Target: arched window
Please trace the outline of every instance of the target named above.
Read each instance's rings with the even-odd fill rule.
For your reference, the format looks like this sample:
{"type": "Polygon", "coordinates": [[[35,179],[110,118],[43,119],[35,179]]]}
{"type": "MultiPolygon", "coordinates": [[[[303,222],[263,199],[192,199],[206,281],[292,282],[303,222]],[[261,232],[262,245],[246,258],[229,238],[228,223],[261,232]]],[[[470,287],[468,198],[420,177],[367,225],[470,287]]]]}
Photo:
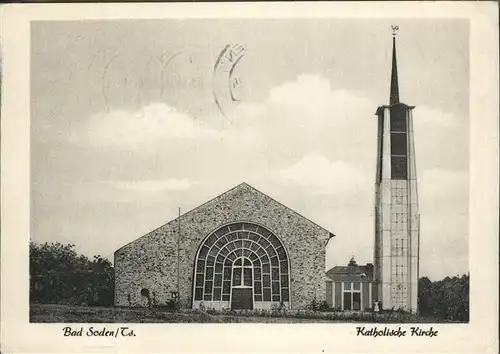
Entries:
{"type": "Polygon", "coordinates": [[[245,257],[241,257],[234,262],[232,266],[232,287],[252,287],[253,283],[253,267],[251,261],[245,257]]]}
{"type": "Polygon", "coordinates": [[[194,301],[215,302],[229,302],[233,308],[246,308],[253,307],[254,303],[274,302],[279,303],[288,303],[290,299],[289,284],[289,260],[283,244],[271,231],[262,226],[251,223],[240,222],[221,227],[206,237],[199,248],[195,262],[194,301]]]}

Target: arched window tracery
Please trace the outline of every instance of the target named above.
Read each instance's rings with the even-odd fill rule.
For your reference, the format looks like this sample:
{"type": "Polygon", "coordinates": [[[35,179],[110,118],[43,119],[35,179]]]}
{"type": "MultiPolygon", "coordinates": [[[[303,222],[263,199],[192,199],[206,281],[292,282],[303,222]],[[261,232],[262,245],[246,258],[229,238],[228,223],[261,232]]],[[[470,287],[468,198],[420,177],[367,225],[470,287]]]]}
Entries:
{"type": "Polygon", "coordinates": [[[224,226],[211,233],[203,242],[198,252],[195,263],[194,293],[194,301],[230,301],[232,292],[235,287],[242,287],[251,288],[254,302],[290,302],[289,281],[289,262],[286,250],[281,241],[270,231],[262,226],[246,222],[239,222],[224,226]]]}

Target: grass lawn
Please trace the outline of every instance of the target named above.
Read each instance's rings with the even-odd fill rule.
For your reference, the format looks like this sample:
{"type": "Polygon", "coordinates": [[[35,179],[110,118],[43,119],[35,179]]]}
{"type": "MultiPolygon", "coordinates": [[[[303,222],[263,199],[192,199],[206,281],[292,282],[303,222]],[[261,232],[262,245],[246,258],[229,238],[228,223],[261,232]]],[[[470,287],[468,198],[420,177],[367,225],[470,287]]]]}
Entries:
{"type": "Polygon", "coordinates": [[[171,312],[160,310],[144,308],[123,308],[75,306],[48,304],[30,304],[30,322],[39,323],[253,323],[310,323],[327,322],[328,320],[301,318],[271,317],[247,316],[211,315],[197,311],[189,310],[182,310],[178,312],[171,312]]]}
{"type": "Polygon", "coordinates": [[[295,315],[278,317],[260,316],[249,314],[242,315],[226,314],[212,314],[187,309],[173,312],[158,309],[138,308],[92,307],[49,304],[30,304],[30,322],[41,323],[351,323],[355,322],[374,323],[420,323],[443,322],[427,318],[419,318],[415,317],[402,319],[398,316],[386,314],[379,314],[375,316],[323,313],[314,313],[307,315],[295,315]]]}

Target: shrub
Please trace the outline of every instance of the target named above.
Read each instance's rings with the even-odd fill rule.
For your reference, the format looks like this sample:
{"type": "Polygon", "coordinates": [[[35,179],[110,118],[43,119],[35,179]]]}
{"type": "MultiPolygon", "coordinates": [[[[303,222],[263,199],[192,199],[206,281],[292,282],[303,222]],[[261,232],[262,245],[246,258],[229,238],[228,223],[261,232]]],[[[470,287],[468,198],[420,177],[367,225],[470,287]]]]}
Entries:
{"type": "Polygon", "coordinates": [[[283,304],[285,303],[275,304],[274,303],[271,305],[271,309],[270,311],[273,316],[277,317],[285,315],[287,311],[286,306],[283,304]]]}
{"type": "Polygon", "coordinates": [[[332,309],[326,301],[321,301],[323,302],[320,302],[318,309],[320,311],[324,311],[324,312],[328,311],[332,311],[332,309]]]}
{"type": "Polygon", "coordinates": [[[419,313],[420,315],[448,321],[469,322],[469,275],[463,275],[460,277],[456,276],[452,277],[445,277],[443,280],[431,282],[426,276],[419,279],[419,313]]]}
{"type": "Polygon", "coordinates": [[[331,309],[327,302],[323,300],[324,301],[318,301],[315,297],[306,307],[306,309],[313,311],[319,311],[324,312],[331,311],[331,309]]]}
{"type": "Polygon", "coordinates": [[[166,304],[166,308],[171,311],[176,311],[180,309],[180,304],[178,300],[176,299],[169,299],[166,304]]]}
{"type": "Polygon", "coordinates": [[[114,276],[113,267],[110,261],[98,255],[91,260],[85,256],[77,254],[74,244],[49,243],[39,244],[31,241],[29,246],[30,256],[30,301],[36,303],[69,304],[96,306],[106,306],[113,305],[114,293],[114,276]]]}

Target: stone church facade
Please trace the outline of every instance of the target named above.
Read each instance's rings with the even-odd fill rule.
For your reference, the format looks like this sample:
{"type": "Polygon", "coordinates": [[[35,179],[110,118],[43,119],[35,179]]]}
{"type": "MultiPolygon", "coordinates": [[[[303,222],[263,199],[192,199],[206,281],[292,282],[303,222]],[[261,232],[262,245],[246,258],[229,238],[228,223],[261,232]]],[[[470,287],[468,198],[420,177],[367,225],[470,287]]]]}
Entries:
{"type": "Polygon", "coordinates": [[[326,298],[325,269],[325,246],[333,234],[245,183],[243,183],[115,251],[115,306],[142,306],[166,304],[173,296],[178,296],[181,306],[187,308],[198,308],[269,309],[274,305],[294,309],[304,308],[314,299],[321,301],[326,298]]]}

